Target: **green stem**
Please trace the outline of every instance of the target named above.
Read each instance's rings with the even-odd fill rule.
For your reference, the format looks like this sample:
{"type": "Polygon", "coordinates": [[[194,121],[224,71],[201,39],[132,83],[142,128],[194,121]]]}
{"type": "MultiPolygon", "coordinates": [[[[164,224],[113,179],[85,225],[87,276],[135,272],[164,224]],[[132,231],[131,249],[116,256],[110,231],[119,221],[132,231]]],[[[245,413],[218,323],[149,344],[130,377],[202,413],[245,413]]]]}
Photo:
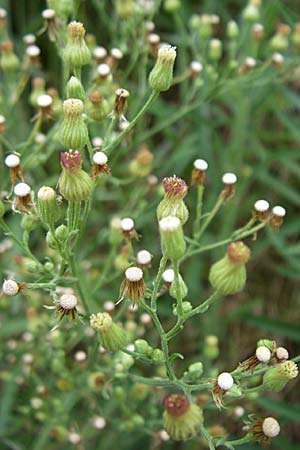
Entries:
{"type": "Polygon", "coordinates": [[[163,255],[160,261],[158,272],[156,278],[154,282],[151,298],[151,307],[155,312],[157,308],[157,307],[156,303],[159,286],[162,276],[164,270],[166,265],[167,260],[168,259],[164,256],[163,255]]]}
{"type": "Polygon", "coordinates": [[[207,442],[209,447],[209,450],[215,450],[215,446],[214,446],[212,438],[204,426],[205,425],[201,425],[200,427],[200,431],[202,435],[207,442]]]}
{"type": "Polygon", "coordinates": [[[215,205],[204,222],[202,226],[199,230],[198,235],[198,239],[199,239],[207,228],[210,223],[216,215],[219,210],[223,204],[225,200],[225,196],[221,193],[215,205]]]}
{"type": "Polygon", "coordinates": [[[224,444],[224,445],[228,444],[233,446],[242,445],[249,442],[253,441],[253,436],[247,434],[246,436],[240,439],[230,441],[226,441],[224,444]]]}
{"type": "Polygon", "coordinates": [[[203,200],[204,187],[203,185],[199,185],[197,188],[197,201],[196,212],[196,216],[194,224],[194,228],[193,237],[195,240],[199,239],[201,217],[203,200]]]}
{"type": "Polygon", "coordinates": [[[207,310],[215,301],[221,297],[221,294],[217,291],[215,291],[211,296],[197,307],[192,310],[185,315],[185,319],[187,319],[194,316],[194,315],[201,314],[207,311],[207,310]]]}
{"type": "Polygon", "coordinates": [[[136,123],[140,118],[147,110],[153,102],[158,96],[160,92],[154,91],[153,90],[147,101],[141,109],[136,115],[125,129],[110,143],[105,147],[104,147],[103,151],[108,153],[109,151],[113,149],[122,141],[123,137],[129,133],[134,127],[136,123]]]}
{"type": "Polygon", "coordinates": [[[75,259],[74,254],[70,256],[69,262],[70,266],[73,276],[77,279],[76,282],[76,286],[81,299],[85,309],[86,313],[89,315],[91,314],[86,297],[84,288],[82,287],[82,283],[80,279],[80,275],[78,269],[75,259]]]}

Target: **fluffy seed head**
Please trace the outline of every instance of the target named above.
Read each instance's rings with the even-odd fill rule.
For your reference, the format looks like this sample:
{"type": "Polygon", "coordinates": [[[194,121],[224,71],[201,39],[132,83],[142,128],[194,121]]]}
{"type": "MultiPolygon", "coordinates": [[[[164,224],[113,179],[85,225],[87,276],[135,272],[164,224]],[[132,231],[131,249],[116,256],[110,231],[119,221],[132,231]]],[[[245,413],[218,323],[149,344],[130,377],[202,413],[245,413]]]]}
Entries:
{"type": "Polygon", "coordinates": [[[31,190],[31,187],[27,184],[23,182],[16,184],[14,188],[14,194],[19,197],[25,197],[30,194],[31,190]]]}
{"type": "Polygon", "coordinates": [[[276,355],[279,360],[288,360],[289,356],[289,353],[287,349],[283,347],[278,347],[276,350],[276,355]]]}
{"type": "Polygon", "coordinates": [[[251,57],[248,57],[245,59],[245,63],[247,67],[252,68],[256,66],[256,62],[255,58],[251,57]]]}
{"type": "Polygon", "coordinates": [[[42,94],[37,97],[37,105],[42,108],[46,108],[50,106],[53,102],[53,100],[51,96],[46,94],[42,94]]]}
{"type": "Polygon", "coordinates": [[[264,363],[268,362],[271,358],[271,352],[268,347],[264,346],[259,346],[256,350],[256,356],[259,361],[263,363],[264,363]]]}
{"type": "Polygon", "coordinates": [[[61,296],[59,302],[61,307],[66,310],[70,310],[75,308],[77,304],[77,298],[75,295],[71,294],[65,294],[61,296]]]}
{"type": "Polygon", "coordinates": [[[138,263],[144,265],[149,264],[151,262],[152,256],[150,252],[146,250],[142,250],[138,252],[136,258],[138,263]]]}
{"type": "Polygon", "coordinates": [[[108,163],[108,159],[107,155],[103,152],[99,151],[100,152],[96,152],[93,156],[93,162],[98,165],[102,166],[108,163]]]}
{"type": "Polygon", "coordinates": [[[27,45],[32,45],[36,42],[36,38],[34,34],[27,34],[23,36],[23,42],[27,45]]]}
{"type": "Polygon", "coordinates": [[[42,17],[47,20],[49,20],[54,19],[55,15],[55,10],[49,8],[42,11],[42,17]]]}
{"type": "Polygon", "coordinates": [[[194,168],[200,171],[206,171],[208,168],[208,164],[205,160],[201,159],[196,159],[194,162],[194,168]]]}
{"type": "Polygon", "coordinates": [[[130,218],[125,218],[121,220],[121,229],[126,232],[130,231],[134,229],[134,220],[130,218]]]}
{"type": "Polygon", "coordinates": [[[110,54],[111,52],[111,56],[115,59],[120,60],[123,58],[123,54],[121,50],[118,48],[112,48],[110,54]]]}
{"type": "Polygon", "coordinates": [[[266,212],[269,208],[269,202],[265,200],[259,200],[255,202],[254,207],[255,211],[260,212],[266,212]]]}
{"type": "Polygon", "coordinates": [[[86,352],[85,352],[81,350],[80,352],[80,350],[75,353],[74,358],[77,362],[82,362],[86,360],[87,356],[86,352]]]}
{"type": "Polygon", "coordinates": [[[273,206],[272,212],[275,216],[283,218],[286,214],[286,209],[281,206],[275,206],[274,208],[273,206]]]}
{"type": "Polygon", "coordinates": [[[103,307],[106,312],[110,312],[114,310],[115,308],[115,303],[111,301],[106,301],[105,303],[104,301],[103,307]]]}
{"type": "Polygon", "coordinates": [[[203,68],[203,65],[198,61],[192,61],[190,65],[190,67],[192,71],[192,72],[197,73],[198,73],[202,72],[203,68]]]}
{"type": "Polygon", "coordinates": [[[5,280],[3,283],[2,287],[4,294],[8,296],[12,296],[16,295],[19,291],[19,286],[17,282],[13,280],[5,280]]]}
{"type": "Polygon", "coordinates": [[[237,176],[233,173],[225,173],[222,178],[222,182],[226,185],[232,185],[236,183],[237,181],[237,176]]]}
{"type": "Polygon", "coordinates": [[[228,390],[233,386],[234,382],[233,378],[231,374],[226,372],[223,372],[218,376],[217,381],[218,386],[223,390],[227,391],[228,390]]]}
{"type": "Polygon", "coordinates": [[[143,272],[140,268],[136,267],[128,267],[130,268],[126,269],[125,274],[126,279],[131,282],[137,282],[143,279],[143,272]]]}
{"type": "Polygon", "coordinates": [[[103,417],[99,416],[94,416],[92,420],[92,423],[94,427],[95,428],[99,430],[100,430],[104,429],[106,425],[106,421],[103,417]]]}
{"type": "Polygon", "coordinates": [[[108,64],[104,63],[99,65],[98,64],[97,71],[97,72],[100,76],[105,77],[109,75],[110,73],[110,68],[108,64]]]}
{"type": "Polygon", "coordinates": [[[168,231],[172,232],[181,227],[181,223],[179,218],[175,216],[167,216],[169,217],[165,217],[159,221],[159,226],[162,231],[168,231]]]}
{"type": "Polygon", "coordinates": [[[265,418],[262,424],[262,430],[265,435],[266,436],[272,438],[273,438],[279,435],[280,431],[280,426],[277,420],[272,417],[265,418]]]}
{"type": "Polygon", "coordinates": [[[100,46],[98,46],[93,50],[93,54],[96,59],[104,59],[107,55],[107,51],[104,47],[100,46]]]}
{"type": "Polygon", "coordinates": [[[272,59],[273,63],[281,65],[284,61],[284,57],[281,53],[277,52],[273,54],[272,59]]]}
{"type": "Polygon", "coordinates": [[[164,281],[164,282],[168,283],[172,283],[174,279],[174,270],[172,269],[167,269],[163,272],[162,277],[164,281]]]}
{"type": "Polygon", "coordinates": [[[19,166],[20,164],[20,160],[19,156],[18,156],[14,154],[9,154],[5,159],[5,165],[10,168],[14,168],[19,166]]]}
{"type": "Polygon", "coordinates": [[[0,124],[2,125],[6,123],[6,118],[2,115],[0,115],[0,124]]]}
{"type": "Polygon", "coordinates": [[[103,140],[102,138],[97,136],[98,137],[94,137],[92,141],[93,146],[97,148],[101,148],[103,144],[103,140]]]}
{"type": "Polygon", "coordinates": [[[40,55],[41,51],[39,47],[35,45],[30,45],[26,48],[26,52],[27,56],[32,57],[36,57],[40,55]]]}

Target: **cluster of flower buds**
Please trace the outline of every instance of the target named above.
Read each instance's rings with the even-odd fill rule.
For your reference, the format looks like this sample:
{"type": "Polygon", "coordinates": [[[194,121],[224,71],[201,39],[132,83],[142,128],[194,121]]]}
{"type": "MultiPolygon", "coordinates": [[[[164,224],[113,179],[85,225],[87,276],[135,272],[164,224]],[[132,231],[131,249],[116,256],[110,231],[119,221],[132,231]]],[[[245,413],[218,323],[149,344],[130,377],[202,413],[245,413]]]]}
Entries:
{"type": "Polygon", "coordinates": [[[267,222],[272,228],[277,229],[282,225],[286,212],[285,208],[281,206],[274,206],[270,212],[270,206],[268,201],[262,199],[255,202],[252,215],[253,215],[253,219],[262,222],[267,222]]]}

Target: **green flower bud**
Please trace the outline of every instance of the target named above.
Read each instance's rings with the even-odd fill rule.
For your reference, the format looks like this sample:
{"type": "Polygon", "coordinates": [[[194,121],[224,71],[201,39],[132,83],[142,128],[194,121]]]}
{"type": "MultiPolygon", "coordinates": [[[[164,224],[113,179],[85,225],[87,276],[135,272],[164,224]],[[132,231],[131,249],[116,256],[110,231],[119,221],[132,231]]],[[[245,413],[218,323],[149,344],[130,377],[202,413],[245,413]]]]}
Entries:
{"type": "Polygon", "coordinates": [[[199,429],[203,422],[203,417],[202,410],[195,404],[190,404],[187,398],[183,394],[175,393],[164,398],[163,405],[165,410],[163,416],[163,422],[164,428],[170,436],[173,439],[177,441],[185,441],[195,436],[199,431],[199,429]]]}
{"type": "Polygon", "coordinates": [[[260,15],[259,8],[255,5],[250,4],[244,9],[243,14],[243,18],[246,22],[250,22],[250,23],[254,22],[258,22],[260,18],[260,15]]]}
{"type": "Polygon", "coordinates": [[[188,211],[183,199],[187,193],[188,189],[187,185],[184,180],[174,175],[173,177],[167,177],[163,179],[163,186],[165,193],[163,200],[159,204],[157,210],[157,216],[158,220],[168,216],[174,216],[178,217],[183,225],[185,224],[188,219],[189,215],[188,211]]]}
{"type": "Polygon", "coordinates": [[[228,22],[227,27],[226,33],[229,38],[232,39],[237,39],[239,35],[239,29],[238,24],[234,21],[232,20],[228,22]]]}
{"type": "Polygon", "coordinates": [[[70,98],[79,99],[82,101],[84,101],[86,97],[85,91],[83,86],[81,82],[77,77],[73,76],[72,75],[66,86],[66,92],[67,98],[70,98]]]}
{"type": "MultiPolygon", "coordinates": [[[[186,314],[190,312],[193,308],[192,304],[190,302],[186,301],[185,300],[182,304],[182,306],[184,314],[186,314]]],[[[173,313],[176,317],[178,315],[177,306],[177,304],[174,304],[173,307],[173,313]]]]}
{"type": "Polygon", "coordinates": [[[276,392],[280,392],[286,385],[290,380],[296,378],[298,375],[298,366],[292,361],[285,361],[268,370],[263,377],[263,384],[265,388],[271,391],[276,392]]]}
{"type": "Polygon", "coordinates": [[[192,373],[196,372],[198,377],[200,377],[202,375],[203,371],[203,366],[202,362],[197,362],[192,364],[191,364],[188,369],[189,374],[190,373],[192,373]]]}
{"type": "Polygon", "coordinates": [[[159,49],[156,63],[149,76],[149,83],[152,89],[157,92],[166,91],[171,87],[173,79],[173,70],[176,57],[176,51],[174,47],[165,45],[159,49]]]}
{"type": "Polygon", "coordinates": [[[116,351],[122,349],[126,345],[127,341],[127,335],[125,331],[119,326],[114,323],[111,316],[107,312],[102,313],[92,314],[90,317],[90,321],[91,327],[95,329],[99,334],[101,344],[106,350],[111,351],[116,351]]]}
{"type": "Polygon", "coordinates": [[[134,359],[132,356],[125,353],[119,352],[116,356],[117,363],[121,365],[122,367],[122,371],[125,371],[130,369],[134,364],[134,359]]]}
{"type": "Polygon", "coordinates": [[[59,242],[63,242],[67,239],[68,235],[68,229],[66,225],[61,225],[57,227],[55,231],[55,236],[59,242]]]}
{"type": "Polygon", "coordinates": [[[208,359],[212,360],[216,359],[219,355],[218,339],[217,336],[212,335],[208,335],[205,339],[205,344],[203,352],[204,356],[208,359]]]}
{"type": "Polygon", "coordinates": [[[91,54],[89,49],[84,39],[85,31],[83,24],[79,22],[74,21],[68,24],[68,37],[67,44],[65,48],[63,56],[65,61],[73,67],[78,68],[89,63],[91,59],[91,54]]]}
{"type": "Polygon", "coordinates": [[[274,35],[270,42],[270,45],[273,51],[282,52],[288,49],[289,45],[289,43],[288,36],[283,33],[278,33],[274,35]]]}
{"type": "Polygon", "coordinates": [[[82,161],[80,153],[76,150],[69,150],[69,151],[61,153],[61,160],[62,172],[58,182],[60,192],[65,199],[72,201],[80,202],[88,199],[92,191],[93,183],[89,175],[81,169],[82,161]]]}
{"type": "Polygon", "coordinates": [[[1,51],[0,65],[4,73],[5,72],[10,73],[15,72],[18,68],[20,64],[20,63],[16,55],[14,54],[13,49],[13,45],[11,41],[3,41],[5,42],[1,42],[1,47],[2,53],[1,51]]]}
{"type": "Polygon", "coordinates": [[[57,250],[58,248],[58,244],[51,232],[49,231],[46,235],[46,240],[48,247],[54,250],[57,250]]]}
{"type": "Polygon", "coordinates": [[[88,376],[87,383],[88,387],[96,391],[101,391],[103,388],[107,380],[107,379],[106,375],[102,372],[93,372],[88,376]]]}
{"type": "Polygon", "coordinates": [[[274,343],[276,342],[266,339],[261,339],[257,341],[257,348],[263,346],[267,347],[271,352],[274,350],[276,344],[274,343]]]}
{"type": "Polygon", "coordinates": [[[32,260],[26,260],[25,265],[26,270],[31,273],[34,273],[39,272],[40,268],[39,264],[36,262],[32,260]]]}
{"type": "Polygon", "coordinates": [[[54,268],[54,264],[51,262],[49,261],[45,263],[44,266],[45,270],[51,272],[54,268]]]}
{"type": "Polygon", "coordinates": [[[212,39],[209,41],[208,54],[210,59],[214,61],[219,61],[222,56],[222,42],[218,39],[212,39]]]}
{"type": "Polygon", "coordinates": [[[162,254],[173,262],[177,262],[178,260],[182,258],[185,253],[186,247],[182,226],[180,221],[177,217],[173,216],[168,216],[160,220],[159,225],[161,240],[162,254]]]}
{"type": "Polygon", "coordinates": [[[45,88],[46,84],[45,80],[41,77],[34,77],[32,81],[32,90],[29,99],[30,105],[37,109],[38,105],[37,98],[44,94],[45,94],[45,88]]]}
{"type": "Polygon", "coordinates": [[[164,7],[165,11],[172,13],[177,11],[181,6],[181,1],[179,0],[165,0],[164,3],[164,7]]]}
{"type": "MultiPolygon", "coordinates": [[[[186,297],[188,293],[188,289],[184,281],[181,276],[180,274],[179,276],[179,289],[180,295],[182,299],[186,297]]],[[[170,287],[169,292],[172,297],[176,299],[177,297],[176,280],[174,279],[170,287]]]]}
{"type": "Polygon", "coordinates": [[[38,190],[38,209],[39,215],[41,219],[45,224],[51,228],[54,227],[54,224],[57,220],[59,216],[59,209],[56,200],[56,193],[52,187],[44,186],[38,190]]]}
{"type": "MultiPolygon", "coordinates": [[[[116,217],[115,217],[111,220],[110,224],[110,228],[109,239],[110,244],[114,245],[115,246],[119,245],[122,241],[123,240],[123,236],[121,228],[121,222],[120,218],[116,217]]],[[[126,269],[128,267],[127,265],[126,269]]]]}
{"type": "Polygon", "coordinates": [[[121,19],[127,19],[133,15],[135,15],[134,14],[136,10],[136,6],[134,0],[116,0],[116,6],[115,4],[117,16],[118,15],[121,19]]]}
{"type": "Polygon", "coordinates": [[[250,251],[244,243],[239,240],[228,245],[226,253],[224,257],[213,265],[210,270],[209,279],[212,287],[224,295],[229,295],[234,294],[240,291],[244,288],[246,281],[246,272],[245,265],[250,256],[250,251]]]}
{"type": "Polygon", "coordinates": [[[37,221],[37,217],[31,214],[27,214],[23,216],[21,222],[21,226],[23,230],[29,233],[30,232],[36,227],[37,221]]]}
{"type": "Polygon", "coordinates": [[[54,9],[58,16],[63,16],[67,17],[70,16],[73,10],[74,4],[73,0],[47,0],[48,7],[52,9],[54,9]]]}
{"type": "Polygon", "coordinates": [[[139,339],[134,342],[135,350],[137,352],[148,357],[151,357],[153,353],[153,349],[147,341],[143,339],[139,339]]]}
{"type": "Polygon", "coordinates": [[[86,111],[89,117],[94,120],[100,122],[106,119],[109,113],[110,107],[107,101],[103,97],[102,93],[96,90],[93,90],[89,96],[89,99],[86,104],[86,111]]]}
{"type": "Polygon", "coordinates": [[[162,351],[163,350],[161,350],[157,348],[156,350],[155,348],[152,354],[151,358],[154,363],[160,363],[164,361],[165,360],[164,355],[162,351]]]}
{"type": "Polygon", "coordinates": [[[71,98],[64,101],[63,106],[64,117],[62,122],[60,126],[59,134],[61,143],[68,148],[81,148],[87,143],[88,139],[88,133],[87,128],[82,115],[83,109],[83,102],[78,99],[71,98]]]}

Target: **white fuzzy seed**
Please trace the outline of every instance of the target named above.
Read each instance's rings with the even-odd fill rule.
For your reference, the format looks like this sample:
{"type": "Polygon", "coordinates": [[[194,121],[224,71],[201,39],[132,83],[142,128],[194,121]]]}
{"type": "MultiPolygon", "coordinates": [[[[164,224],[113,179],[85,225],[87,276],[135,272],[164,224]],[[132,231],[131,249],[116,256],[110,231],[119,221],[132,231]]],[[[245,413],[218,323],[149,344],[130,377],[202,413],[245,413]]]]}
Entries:
{"type": "Polygon", "coordinates": [[[32,45],[36,42],[36,38],[35,35],[30,33],[31,34],[27,34],[23,36],[23,42],[27,45],[32,45]]]}
{"type": "Polygon", "coordinates": [[[260,212],[266,212],[269,208],[269,202],[265,200],[259,200],[255,202],[254,207],[255,211],[260,212]]]}
{"type": "Polygon", "coordinates": [[[228,390],[233,386],[234,382],[233,378],[231,374],[226,372],[223,372],[218,376],[217,383],[219,387],[223,390],[227,391],[228,390]]]}
{"type": "Polygon", "coordinates": [[[103,152],[99,151],[100,152],[96,152],[93,156],[93,162],[97,165],[103,166],[103,165],[107,164],[108,160],[108,159],[107,155],[103,152]]]}
{"type": "Polygon", "coordinates": [[[286,211],[285,208],[284,208],[280,206],[274,206],[272,210],[272,213],[276,216],[280,217],[284,217],[286,215],[286,211]]]}
{"type": "Polygon", "coordinates": [[[42,17],[45,19],[49,20],[54,19],[55,15],[55,10],[49,8],[42,11],[42,17]]]}
{"type": "Polygon", "coordinates": [[[196,159],[194,162],[194,168],[200,171],[202,171],[202,172],[207,170],[208,168],[208,163],[203,159],[196,159]]]}
{"type": "Polygon", "coordinates": [[[112,48],[111,51],[111,56],[115,59],[119,60],[123,58],[123,54],[121,50],[117,48],[112,48]]]}
{"type": "Polygon", "coordinates": [[[76,445],[80,443],[81,441],[81,437],[78,433],[74,432],[70,432],[68,436],[68,441],[72,444],[76,445]]]}
{"type": "Polygon", "coordinates": [[[93,146],[96,148],[101,148],[103,144],[103,140],[102,138],[97,136],[98,137],[94,137],[92,141],[93,146]]]}
{"type": "Polygon", "coordinates": [[[140,268],[136,267],[131,267],[127,269],[126,268],[125,275],[126,279],[131,282],[137,282],[143,279],[143,272],[140,268]]]}
{"type": "Polygon", "coordinates": [[[14,168],[19,166],[20,164],[20,157],[15,154],[9,154],[5,159],[5,165],[10,168],[14,168]]]}
{"type": "Polygon", "coordinates": [[[97,69],[97,73],[101,76],[105,77],[109,75],[110,73],[110,66],[109,68],[108,64],[104,63],[99,65],[98,65],[97,69]]]}
{"type": "Polygon", "coordinates": [[[125,232],[126,232],[130,231],[134,229],[134,220],[130,218],[125,218],[121,220],[121,229],[125,232]]]}
{"type": "Polygon", "coordinates": [[[15,296],[19,291],[19,286],[17,282],[13,280],[5,280],[3,283],[2,288],[5,295],[10,296],[15,296]]]}
{"type": "Polygon", "coordinates": [[[53,100],[51,96],[47,94],[42,94],[37,97],[37,105],[42,108],[46,108],[50,106],[53,102],[53,100]]]}
{"type": "Polygon", "coordinates": [[[74,358],[77,362],[82,362],[86,360],[87,356],[86,352],[82,351],[81,352],[80,350],[75,353],[74,358]]]}
{"type": "Polygon", "coordinates": [[[35,45],[29,45],[26,50],[26,52],[27,56],[32,57],[36,57],[40,55],[41,51],[39,47],[35,45]]]}
{"type": "Polygon", "coordinates": [[[287,349],[283,347],[278,347],[276,350],[276,355],[279,360],[288,360],[289,358],[289,353],[287,349]]]}
{"type": "Polygon", "coordinates": [[[112,312],[115,308],[115,303],[111,301],[106,301],[105,303],[104,301],[103,307],[106,312],[112,312]]]}
{"type": "Polygon", "coordinates": [[[152,256],[150,252],[146,250],[142,250],[138,252],[136,258],[138,263],[144,265],[149,264],[151,262],[152,256]]]}
{"type": "Polygon", "coordinates": [[[222,178],[222,182],[226,185],[232,185],[236,183],[237,181],[237,176],[233,173],[225,173],[222,178]]]}
{"type": "Polygon", "coordinates": [[[106,421],[103,417],[99,416],[94,416],[92,420],[92,423],[95,429],[100,430],[104,429],[106,425],[106,421]]]}
{"type": "Polygon", "coordinates": [[[264,363],[268,362],[271,358],[271,352],[268,347],[264,346],[259,346],[256,350],[256,357],[260,362],[264,363]]]}
{"type": "Polygon", "coordinates": [[[107,51],[104,47],[100,46],[98,46],[93,50],[93,54],[96,59],[104,59],[107,55],[107,51]]]}
{"type": "Polygon", "coordinates": [[[248,57],[245,59],[245,63],[247,67],[252,68],[256,66],[256,62],[255,58],[251,57],[248,57]]]}
{"type": "Polygon", "coordinates": [[[172,283],[174,279],[174,270],[172,269],[167,269],[163,272],[162,277],[164,281],[164,282],[168,283],[172,283]]]}
{"type": "Polygon", "coordinates": [[[65,294],[61,296],[59,302],[62,308],[66,310],[70,310],[75,308],[77,304],[77,298],[75,295],[71,294],[65,294]]]}
{"type": "Polygon", "coordinates": [[[16,184],[14,188],[14,194],[19,197],[25,197],[30,194],[31,190],[31,187],[27,184],[22,182],[17,184],[16,184]]]}
{"type": "Polygon", "coordinates": [[[197,73],[201,73],[203,69],[203,65],[198,61],[192,61],[190,65],[190,70],[191,68],[192,72],[197,73]]]}
{"type": "Polygon", "coordinates": [[[280,432],[280,426],[277,420],[272,417],[268,417],[263,421],[262,428],[264,435],[271,438],[278,436],[280,432]]]}

